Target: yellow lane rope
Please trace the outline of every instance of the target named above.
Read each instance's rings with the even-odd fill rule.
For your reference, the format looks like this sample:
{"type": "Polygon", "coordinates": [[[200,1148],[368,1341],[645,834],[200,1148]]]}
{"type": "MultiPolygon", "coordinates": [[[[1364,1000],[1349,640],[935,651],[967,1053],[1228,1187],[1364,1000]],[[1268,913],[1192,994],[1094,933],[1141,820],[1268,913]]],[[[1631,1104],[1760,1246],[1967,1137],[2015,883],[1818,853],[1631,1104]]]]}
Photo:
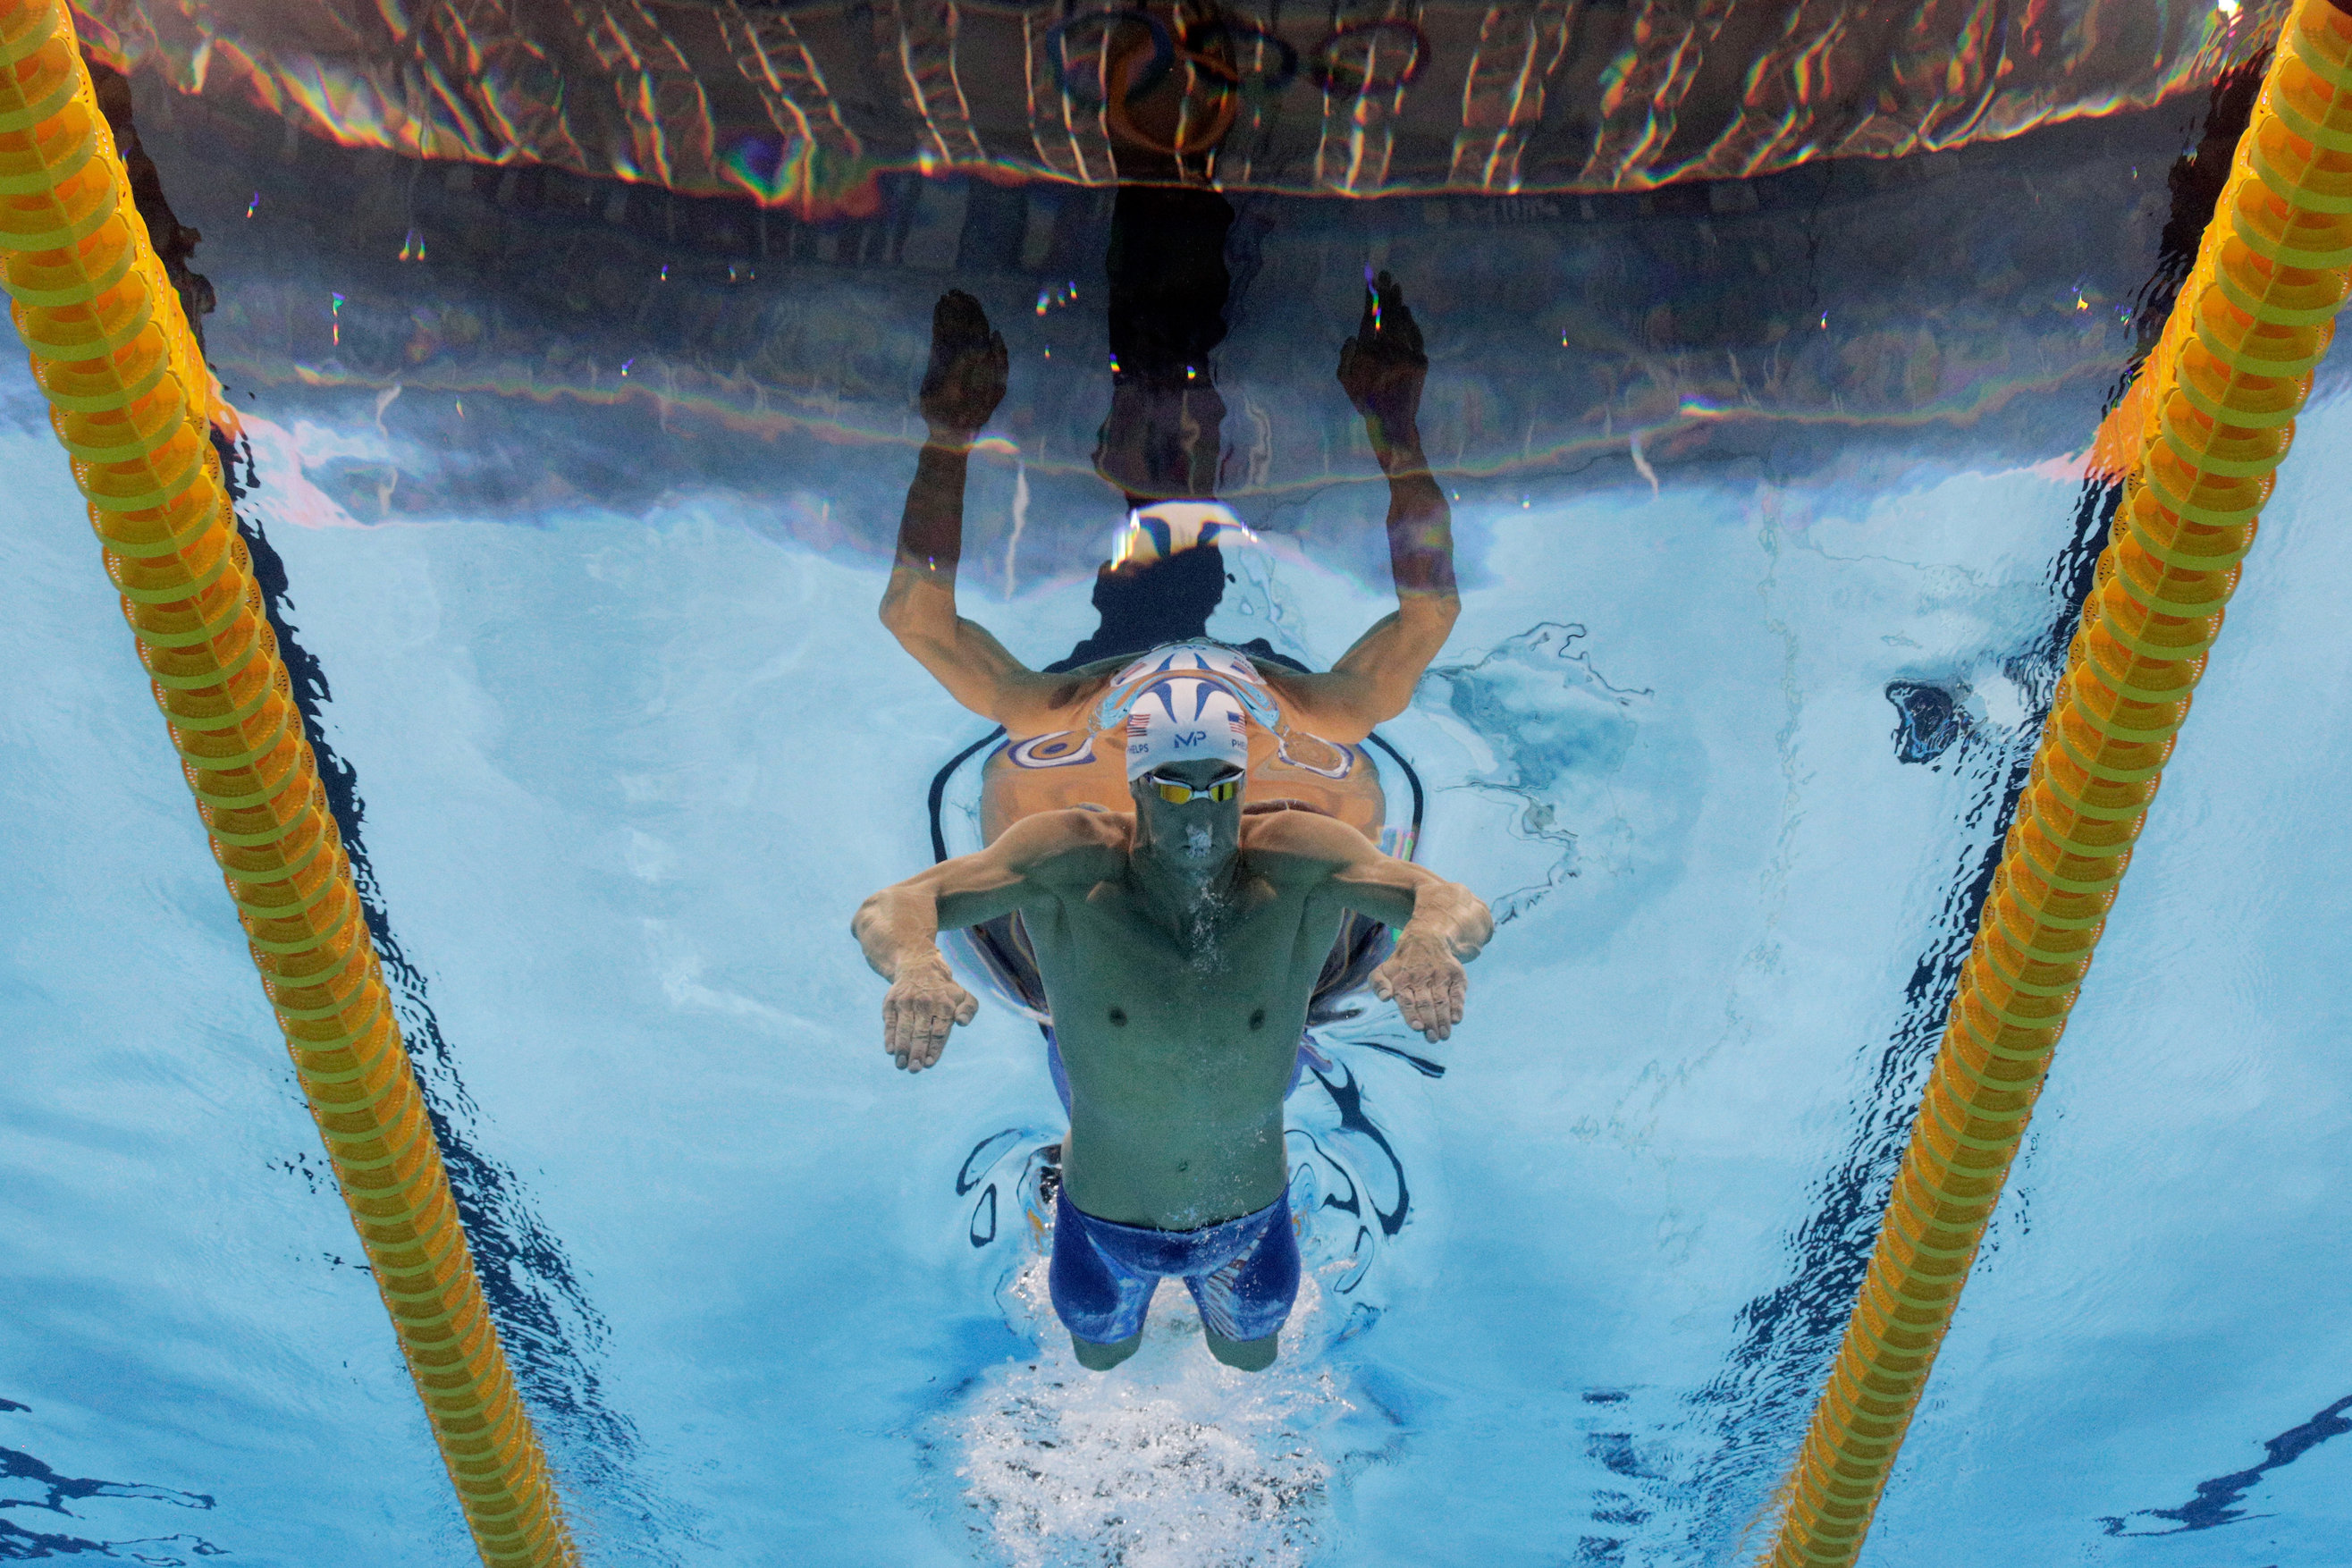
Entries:
{"type": "Polygon", "coordinates": [[[496,1568],[541,1568],[578,1563],[544,1458],[498,1340],[282,661],[231,513],[209,431],[212,382],[144,226],[81,58],[64,0],[0,0],[0,250],[14,317],[75,475],[218,861],[483,1562],[496,1568]]]}
{"type": "Polygon", "coordinates": [[[2352,0],[2300,0],[2291,16],[2194,267],[2137,384],[2145,432],[1991,888],[1853,1314],[1783,1496],[1780,1530],[1765,1559],[1773,1568],[1844,1568],[1854,1563],[2183,720],[2301,410],[2352,281],[2352,0]]]}

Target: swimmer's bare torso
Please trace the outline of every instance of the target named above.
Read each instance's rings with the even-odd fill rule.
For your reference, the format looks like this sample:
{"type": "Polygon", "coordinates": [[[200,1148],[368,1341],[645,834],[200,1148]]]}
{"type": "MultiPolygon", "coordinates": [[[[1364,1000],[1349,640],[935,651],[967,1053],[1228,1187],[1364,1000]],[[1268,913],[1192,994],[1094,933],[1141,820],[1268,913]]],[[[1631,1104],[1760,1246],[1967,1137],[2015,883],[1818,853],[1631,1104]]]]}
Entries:
{"type": "Polygon", "coordinates": [[[1284,1190],[1283,1101],[1311,991],[1341,921],[1351,909],[1401,929],[1397,952],[1375,988],[1396,997],[1410,1026],[1443,1039],[1463,1013],[1463,959],[1475,955],[1493,929],[1482,902],[1429,870],[1378,853],[1357,831],[1314,813],[1276,812],[1244,817],[1238,802],[1167,806],[1149,797],[1131,813],[1050,812],[1024,820],[982,853],[953,858],[876,896],[859,914],[857,933],[876,968],[895,977],[891,1036],[903,1067],[936,1061],[949,1020],[970,1013],[933,944],[937,929],[1021,913],[1038,953],[1072,1089],[1072,1120],[1063,1171],[1070,1197],[1088,1215],[1167,1230],[1198,1228],[1262,1209],[1284,1190]],[[1197,856],[1169,847],[1198,826],[1211,840],[1197,856]]]}
{"type": "Polygon", "coordinates": [[[1120,1223],[1190,1230],[1260,1210],[1280,1194],[1286,1179],[1282,1107],[1313,986],[1349,907],[1402,923],[1413,912],[1410,891],[1369,879],[1344,886],[1334,879],[1336,825],[1286,813],[1243,819],[1238,855],[1209,897],[1181,904],[1158,895],[1131,858],[1135,816],[1077,814],[1075,825],[1042,825],[1036,836],[1075,841],[1039,866],[1020,910],[1055,1010],[1056,1034],[1073,1094],[1063,1173],[1072,1200],[1084,1212],[1120,1223]]]}

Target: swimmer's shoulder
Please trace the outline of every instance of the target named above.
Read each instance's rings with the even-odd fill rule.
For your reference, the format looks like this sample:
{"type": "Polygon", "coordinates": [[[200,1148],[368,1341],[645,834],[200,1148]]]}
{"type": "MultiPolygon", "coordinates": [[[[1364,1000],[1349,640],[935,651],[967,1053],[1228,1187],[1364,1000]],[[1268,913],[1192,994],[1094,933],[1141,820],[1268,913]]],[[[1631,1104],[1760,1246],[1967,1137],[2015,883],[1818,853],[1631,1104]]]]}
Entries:
{"type": "Polygon", "coordinates": [[[1323,672],[1260,664],[1259,675],[1275,697],[1290,725],[1335,744],[1355,744],[1370,731],[1353,704],[1347,678],[1323,672]]]}
{"type": "MultiPolygon", "coordinates": [[[[1074,671],[1055,674],[1032,673],[1023,679],[1020,691],[1009,697],[994,716],[1004,726],[1009,742],[1018,742],[1046,734],[1082,728],[1092,707],[1108,684],[1108,673],[1074,671]]],[[[991,766],[1001,765],[1004,753],[1001,751],[991,759],[991,766]]]]}
{"type": "Polygon", "coordinates": [[[1242,822],[1242,845],[1265,875],[1276,881],[1318,879],[1379,852],[1375,846],[1355,828],[1331,816],[1311,809],[1291,808],[1249,813],[1242,822]]]}
{"type": "Polygon", "coordinates": [[[1009,826],[991,848],[1012,868],[1028,879],[1047,885],[1067,882],[1094,883],[1123,868],[1131,849],[1134,823],[1133,815],[1073,808],[1035,813],[1009,826]]]}
{"type": "Polygon", "coordinates": [[[1118,671],[1131,662],[1131,657],[1120,657],[1094,661],[1069,670],[1045,675],[1043,679],[1053,683],[1046,690],[1047,700],[1053,704],[1066,708],[1092,703],[1107,689],[1118,671]]]}

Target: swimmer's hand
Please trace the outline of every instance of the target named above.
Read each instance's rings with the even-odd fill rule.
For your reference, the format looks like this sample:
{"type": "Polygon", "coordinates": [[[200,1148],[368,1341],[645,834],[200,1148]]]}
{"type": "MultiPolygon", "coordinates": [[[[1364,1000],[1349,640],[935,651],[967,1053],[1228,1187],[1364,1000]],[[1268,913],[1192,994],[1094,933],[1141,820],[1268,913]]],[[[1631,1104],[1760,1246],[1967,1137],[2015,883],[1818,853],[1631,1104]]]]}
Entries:
{"type": "Polygon", "coordinates": [[[1442,938],[1409,931],[1401,937],[1391,956],[1370,974],[1370,985],[1380,999],[1395,1001],[1407,1026],[1433,1043],[1445,1039],[1464,1016],[1466,978],[1464,967],[1442,938]]]}
{"type": "Polygon", "coordinates": [[[1337,377],[1354,407],[1364,416],[1377,450],[1417,442],[1417,412],[1428,365],[1421,332],[1393,276],[1382,270],[1366,289],[1363,314],[1356,335],[1342,342],[1337,377]]]}
{"type": "Polygon", "coordinates": [[[902,968],[884,1000],[885,1048],[900,1068],[913,1073],[938,1063],[951,1026],[971,1022],[977,1013],[977,1000],[955,981],[944,959],[934,954],[930,960],[912,962],[902,968]]]}
{"type": "Polygon", "coordinates": [[[919,408],[934,435],[967,442],[988,422],[1005,395],[1009,358],[1002,334],[992,331],[980,301],[959,289],[943,295],[935,308],[930,357],[919,398],[919,408]]]}

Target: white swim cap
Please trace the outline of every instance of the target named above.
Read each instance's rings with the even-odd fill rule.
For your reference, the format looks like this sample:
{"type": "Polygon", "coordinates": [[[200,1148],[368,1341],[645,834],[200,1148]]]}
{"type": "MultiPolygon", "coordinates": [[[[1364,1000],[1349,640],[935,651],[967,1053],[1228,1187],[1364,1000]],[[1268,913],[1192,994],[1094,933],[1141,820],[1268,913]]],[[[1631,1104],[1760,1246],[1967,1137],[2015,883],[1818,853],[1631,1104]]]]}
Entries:
{"type": "Polygon", "coordinates": [[[1152,769],[1168,763],[1211,759],[1246,768],[1248,746],[1244,710],[1234,696],[1215,682],[1196,677],[1173,677],[1154,683],[1137,695],[1126,719],[1127,777],[1131,781],[1152,769]]]}
{"type": "Polygon", "coordinates": [[[1113,554],[1113,567],[1156,563],[1198,546],[1247,545],[1258,542],[1255,534],[1227,506],[1216,501],[1175,500],[1159,502],[1132,510],[1121,531],[1113,554]]]}

